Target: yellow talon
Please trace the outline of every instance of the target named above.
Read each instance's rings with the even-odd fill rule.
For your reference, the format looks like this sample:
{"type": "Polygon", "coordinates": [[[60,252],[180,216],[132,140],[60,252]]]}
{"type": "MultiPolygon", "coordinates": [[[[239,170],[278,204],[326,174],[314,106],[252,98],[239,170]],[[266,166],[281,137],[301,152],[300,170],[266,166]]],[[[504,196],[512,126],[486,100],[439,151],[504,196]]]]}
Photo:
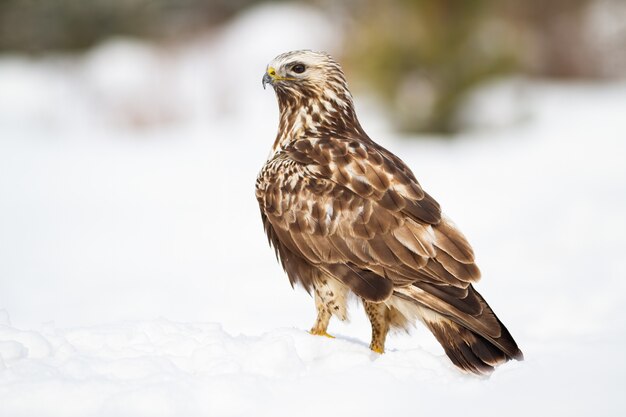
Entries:
{"type": "Polygon", "coordinates": [[[373,350],[371,351],[378,353],[378,354],[382,354],[384,353],[384,349],[382,348],[374,347],[370,349],[373,350]]]}
{"type": "Polygon", "coordinates": [[[334,339],[335,337],[329,334],[325,331],[321,331],[311,330],[308,332],[313,335],[329,337],[328,338],[334,339]]]}

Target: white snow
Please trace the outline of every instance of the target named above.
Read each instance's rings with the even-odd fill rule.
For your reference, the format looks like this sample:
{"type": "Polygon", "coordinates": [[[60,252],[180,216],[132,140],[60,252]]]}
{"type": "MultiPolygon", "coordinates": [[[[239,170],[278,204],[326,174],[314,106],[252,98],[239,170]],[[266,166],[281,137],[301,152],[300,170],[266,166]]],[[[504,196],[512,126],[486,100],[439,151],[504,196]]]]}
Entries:
{"type": "Polygon", "coordinates": [[[292,6],[263,6],[242,15],[216,35],[165,48],[125,39],[112,40],[81,56],[0,57],[0,416],[224,416],[429,414],[481,416],[510,415],[622,416],[626,411],[624,392],[626,333],[626,164],[626,83],[577,85],[505,80],[481,92],[469,102],[467,115],[480,129],[451,140],[405,140],[387,128],[385,116],[359,91],[355,98],[362,123],[371,136],[402,157],[473,243],[484,278],[477,286],[521,345],[527,361],[505,364],[487,380],[459,374],[431,335],[419,325],[411,334],[390,336],[387,353],[379,356],[368,351],[369,327],[363,313],[353,306],[351,324],[331,323],[332,339],[308,335],[314,316],[314,303],[304,291],[291,289],[264,237],[254,195],[254,180],[270,149],[278,120],[274,93],[260,88],[264,67],[277,53],[301,47],[337,52],[333,25],[313,10],[292,6]]]}

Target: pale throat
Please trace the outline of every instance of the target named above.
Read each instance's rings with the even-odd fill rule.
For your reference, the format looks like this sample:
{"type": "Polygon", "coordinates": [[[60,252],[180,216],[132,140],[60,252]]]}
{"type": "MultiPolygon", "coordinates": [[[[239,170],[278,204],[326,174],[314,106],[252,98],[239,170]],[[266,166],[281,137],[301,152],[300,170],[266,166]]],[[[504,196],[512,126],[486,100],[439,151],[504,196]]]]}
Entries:
{"type": "Polygon", "coordinates": [[[307,97],[301,96],[297,99],[279,96],[279,104],[280,116],[278,133],[270,154],[270,158],[275,154],[295,140],[307,137],[334,136],[340,136],[351,132],[358,133],[362,130],[355,114],[352,97],[349,92],[337,95],[331,89],[317,96],[307,97]]]}

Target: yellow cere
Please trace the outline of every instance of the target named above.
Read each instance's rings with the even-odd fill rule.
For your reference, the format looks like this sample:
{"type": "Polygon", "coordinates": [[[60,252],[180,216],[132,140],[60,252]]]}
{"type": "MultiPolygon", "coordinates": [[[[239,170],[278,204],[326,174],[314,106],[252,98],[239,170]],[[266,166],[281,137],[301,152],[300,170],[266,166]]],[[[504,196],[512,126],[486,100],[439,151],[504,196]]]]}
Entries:
{"type": "Polygon", "coordinates": [[[284,80],[296,80],[296,78],[290,77],[282,77],[276,74],[276,70],[272,67],[268,67],[267,72],[267,74],[273,78],[275,80],[279,80],[277,81],[284,80]]]}

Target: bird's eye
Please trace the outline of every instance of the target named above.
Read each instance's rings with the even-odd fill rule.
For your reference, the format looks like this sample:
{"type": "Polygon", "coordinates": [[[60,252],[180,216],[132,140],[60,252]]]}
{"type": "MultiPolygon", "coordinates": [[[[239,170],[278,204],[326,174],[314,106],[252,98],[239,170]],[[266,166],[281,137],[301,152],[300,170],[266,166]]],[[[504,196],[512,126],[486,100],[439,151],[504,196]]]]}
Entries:
{"type": "Polygon", "coordinates": [[[299,74],[303,73],[305,70],[305,66],[302,64],[296,64],[292,67],[292,71],[299,74]]]}

